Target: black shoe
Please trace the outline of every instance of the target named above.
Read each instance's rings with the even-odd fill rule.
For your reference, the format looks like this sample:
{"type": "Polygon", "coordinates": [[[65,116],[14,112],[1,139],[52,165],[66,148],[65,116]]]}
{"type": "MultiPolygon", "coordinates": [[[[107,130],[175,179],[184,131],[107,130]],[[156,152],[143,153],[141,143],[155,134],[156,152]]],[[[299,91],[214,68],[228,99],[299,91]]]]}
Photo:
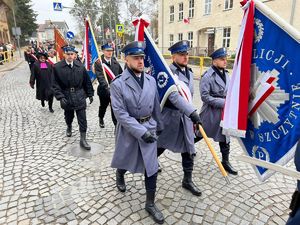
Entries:
{"type": "Polygon", "coordinates": [[[184,172],[184,177],[182,181],[182,187],[190,191],[193,195],[200,196],[203,194],[201,192],[197,187],[193,182],[192,179],[192,172],[184,172]]]}
{"type": "Polygon", "coordinates": [[[68,126],[66,131],[66,135],[67,137],[71,137],[72,135],[72,126],[68,126]]]}
{"type": "Polygon", "coordinates": [[[230,174],[234,175],[238,175],[238,171],[234,169],[231,165],[229,161],[222,161],[222,164],[225,170],[230,174]]]}
{"type": "Polygon", "coordinates": [[[45,103],[42,99],[41,103],[42,107],[45,107],[45,103]]]}
{"type": "Polygon", "coordinates": [[[84,132],[80,132],[80,146],[85,149],[88,150],[92,149],[91,148],[91,146],[87,143],[86,138],[86,133],[84,132]]]}
{"type": "Polygon", "coordinates": [[[162,213],[157,207],[154,202],[155,196],[155,192],[151,191],[147,191],[146,194],[146,200],[145,209],[152,217],[155,222],[159,224],[163,224],[164,222],[164,217],[162,213]]]}
{"type": "Polygon", "coordinates": [[[121,192],[125,192],[126,190],[125,180],[124,177],[124,173],[122,173],[118,168],[116,171],[116,183],[117,189],[121,192]]]}
{"type": "Polygon", "coordinates": [[[51,108],[49,108],[49,111],[52,113],[54,113],[54,110],[51,108]]]}
{"type": "Polygon", "coordinates": [[[99,123],[100,128],[104,128],[105,127],[104,122],[104,120],[100,118],[99,123]]]}

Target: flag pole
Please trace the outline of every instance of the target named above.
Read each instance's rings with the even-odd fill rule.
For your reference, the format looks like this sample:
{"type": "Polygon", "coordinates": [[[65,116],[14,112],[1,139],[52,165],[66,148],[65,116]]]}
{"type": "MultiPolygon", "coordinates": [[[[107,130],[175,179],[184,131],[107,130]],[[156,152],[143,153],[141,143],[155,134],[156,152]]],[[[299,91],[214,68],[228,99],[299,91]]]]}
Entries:
{"type": "Polygon", "coordinates": [[[102,63],[103,65],[101,58],[98,47],[94,34],[93,29],[91,25],[89,16],[87,16],[87,21],[89,25],[91,33],[92,33],[92,37],[97,48],[96,48],[98,56],[99,56],[98,59],[100,62],[102,69],[104,77],[108,85],[108,87],[110,86],[108,80],[107,75],[104,69],[102,63]]]}
{"type": "MultiPolygon", "coordinates": [[[[208,147],[220,170],[227,183],[229,184],[230,182],[228,178],[228,175],[223,166],[218,158],[216,153],[209,140],[202,126],[199,125],[198,128],[208,147]]],[[[162,56],[159,50],[153,41],[151,36],[146,27],[145,26],[144,32],[145,34],[148,38],[151,43],[154,47],[166,68],[174,80],[178,92],[185,98],[185,96],[179,84],[177,84],[174,75],[169,67],[162,56]]]]}
{"type": "Polygon", "coordinates": [[[208,147],[214,159],[217,164],[217,167],[218,165],[220,171],[225,179],[228,185],[229,183],[230,185],[230,179],[229,181],[228,175],[219,159],[212,145],[211,144],[211,143],[206,134],[206,133],[203,128],[200,124],[198,124],[198,128],[208,147]]]}
{"type": "Polygon", "coordinates": [[[244,155],[240,155],[235,157],[236,160],[244,162],[249,163],[255,166],[259,166],[264,168],[272,170],[297,179],[298,180],[300,180],[300,172],[294,170],[283,166],[272,163],[255,158],[244,155]]]}

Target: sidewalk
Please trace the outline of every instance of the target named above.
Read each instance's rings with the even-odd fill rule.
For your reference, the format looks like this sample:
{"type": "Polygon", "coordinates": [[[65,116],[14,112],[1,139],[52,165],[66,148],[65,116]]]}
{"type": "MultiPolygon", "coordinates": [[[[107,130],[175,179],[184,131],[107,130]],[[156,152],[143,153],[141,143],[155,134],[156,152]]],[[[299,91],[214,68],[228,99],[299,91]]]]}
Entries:
{"type": "Polygon", "coordinates": [[[15,52],[14,58],[13,61],[9,62],[6,62],[2,65],[0,65],[0,76],[1,78],[4,74],[4,72],[10,71],[14,69],[18,66],[23,62],[24,62],[24,60],[22,56],[21,59],[18,52],[15,52]]]}

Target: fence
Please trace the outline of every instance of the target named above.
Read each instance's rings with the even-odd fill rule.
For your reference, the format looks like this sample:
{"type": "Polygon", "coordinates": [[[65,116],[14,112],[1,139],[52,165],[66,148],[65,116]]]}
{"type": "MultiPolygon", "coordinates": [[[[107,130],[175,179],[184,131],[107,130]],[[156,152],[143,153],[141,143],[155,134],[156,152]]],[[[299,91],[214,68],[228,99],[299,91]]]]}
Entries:
{"type": "MultiPolygon", "coordinates": [[[[200,68],[200,74],[202,75],[204,71],[204,67],[208,67],[211,66],[212,62],[212,61],[210,57],[196,56],[189,56],[189,63],[190,65],[199,66],[200,68]]],[[[227,61],[227,69],[231,69],[233,68],[234,60],[235,59],[228,58],[227,61]]],[[[171,55],[169,54],[165,54],[162,56],[166,59],[171,59],[171,55]]]]}
{"type": "Polygon", "coordinates": [[[13,61],[14,59],[13,60],[14,51],[5,51],[3,52],[4,51],[0,52],[0,64],[4,64],[2,63],[13,61]]]}

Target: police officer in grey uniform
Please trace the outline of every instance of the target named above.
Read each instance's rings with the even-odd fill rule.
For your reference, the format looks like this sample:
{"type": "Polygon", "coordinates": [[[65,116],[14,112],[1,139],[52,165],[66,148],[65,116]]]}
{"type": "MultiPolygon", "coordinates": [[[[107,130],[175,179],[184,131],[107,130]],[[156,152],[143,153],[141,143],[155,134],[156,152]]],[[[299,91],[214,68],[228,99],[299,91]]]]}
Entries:
{"type": "MultiPolygon", "coordinates": [[[[195,107],[177,92],[174,92],[169,95],[162,112],[162,117],[165,128],[159,136],[158,143],[158,157],[163,153],[166,148],[176,153],[181,153],[182,159],[182,164],[184,175],[182,182],[182,187],[188,190],[193,194],[197,196],[201,196],[201,192],[192,181],[192,174],[194,163],[195,148],[194,147],[194,129],[193,124],[200,124],[200,119],[195,107]]],[[[169,66],[175,76],[182,82],[182,86],[185,86],[190,93],[192,99],[193,91],[193,72],[188,66],[188,49],[189,51],[188,41],[179,41],[168,49],[171,51],[173,63],[169,66]]]]}
{"type": "MultiPolygon", "coordinates": [[[[287,225],[299,225],[300,223],[300,182],[298,179],[297,184],[297,188],[292,197],[292,200],[290,206],[291,211],[290,216],[286,224],[287,225]]],[[[300,171],[300,141],[298,141],[298,144],[296,149],[294,161],[296,168],[297,171],[300,171]]]]}
{"type": "Polygon", "coordinates": [[[124,174],[128,171],[132,173],[143,173],[145,176],[146,200],[145,208],[157,223],[164,223],[164,218],[162,213],[156,206],[154,202],[155,198],[157,175],[158,166],[157,153],[157,139],[156,132],[163,130],[163,125],[160,120],[161,118],[159,98],[156,86],[156,82],[154,78],[144,73],[144,51],[145,47],[144,43],[135,41],[125,46],[122,51],[125,55],[127,66],[123,73],[114,80],[111,84],[110,90],[111,94],[111,104],[117,120],[115,147],[115,151],[113,157],[111,166],[116,169],[116,184],[119,191],[126,192],[126,187],[124,178],[124,174]]]}
{"type": "Polygon", "coordinates": [[[213,138],[215,142],[219,142],[220,150],[222,154],[222,164],[225,170],[230,174],[237,175],[238,173],[232,166],[229,161],[229,156],[230,148],[229,137],[224,136],[222,133],[222,127],[220,127],[221,117],[224,106],[229,83],[229,77],[227,69],[226,71],[227,61],[227,52],[225,48],[220,48],[211,54],[212,61],[212,65],[203,75],[200,82],[200,93],[203,103],[200,114],[201,122],[204,129],[208,137],[213,138]]]}

